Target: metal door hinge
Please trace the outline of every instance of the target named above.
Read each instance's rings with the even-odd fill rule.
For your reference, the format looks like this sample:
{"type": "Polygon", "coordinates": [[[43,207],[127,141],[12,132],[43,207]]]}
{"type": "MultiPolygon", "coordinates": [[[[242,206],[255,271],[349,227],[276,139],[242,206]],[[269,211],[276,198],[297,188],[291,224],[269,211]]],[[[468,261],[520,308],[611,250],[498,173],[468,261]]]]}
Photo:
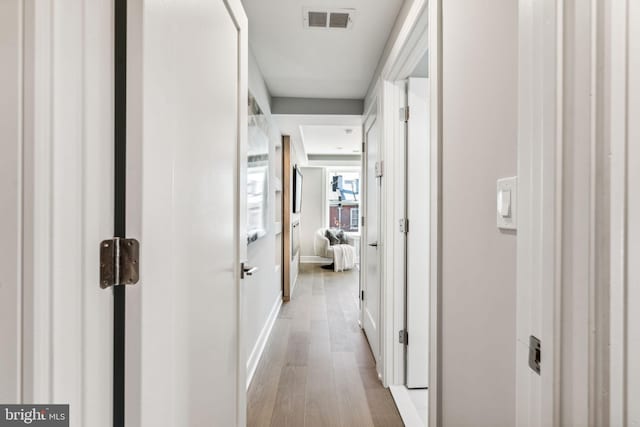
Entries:
{"type": "Polygon", "coordinates": [[[364,290],[361,290],[360,294],[360,298],[363,302],[364,300],[364,290]]]}
{"type": "Polygon", "coordinates": [[[400,121],[404,122],[408,122],[409,120],[410,114],[410,110],[408,106],[407,107],[401,108],[400,111],[400,121]]]}
{"type": "Polygon", "coordinates": [[[375,167],[376,177],[383,177],[384,173],[384,163],[382,160],[378,162],[376,162],[375,167]]]}
{"type": "Polygon", "coordinates": [[[406,218],[404,218],[399,220],[399,231],[402,233],[408,233],[409,229],[409,220],[406,218]]]}
{"type": "Polygon", "coordinates": [[[102,241],[100,245],[100,287],[104,289],[112,286],[121,285],[130,285],[139,282],[139,242],[135,239],[115,238],[102,241]]]}
{"type": "Polygon", "coordinates": [[[534,336],[530,336],[529,355],[529,367],[540,376],[541,366],[541,343],[539,339],[534,336]]]}
{"type": "Polygon", "coordinates": [[[408,334],[407,330],[400,330],[398,340],[399,338],[399,343],[406,345],[408,345],[408,334]]]}
{"type": "Polygon", "coordinates": [[[366,151],[366,144],[363,140],[362,145],[362,153],[365,153],[366,151]]]}
{"type": "Polygon", "coordinates": [[[363,215],[361,218],[361,226],[363,226],[364,228],[365,224],[365,218],[363,215]]]}

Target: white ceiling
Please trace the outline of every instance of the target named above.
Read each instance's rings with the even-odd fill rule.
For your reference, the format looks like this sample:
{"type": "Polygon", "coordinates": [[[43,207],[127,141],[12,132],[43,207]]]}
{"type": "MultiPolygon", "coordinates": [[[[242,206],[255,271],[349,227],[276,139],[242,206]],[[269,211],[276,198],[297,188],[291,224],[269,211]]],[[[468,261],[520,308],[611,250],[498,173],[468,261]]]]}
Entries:
{"type": "Polygon", "coordinates": [[[360,116],[324,115],[272,115],[282,134],[290,135],[296,145],[302,149],[304,157],[310,154],[351,155],[360,154],[361,143],[362,139],[361,132],[362,120],[360,116]],[[345,129],[353,129],[351,134],[346,134],[345,129]]]}
{"type": "Polygon", "coordinates": [[[334,154],[347,155],[360,154],[361,150],[361,126],[318,125],[303,125],[300,128],[306,153],[309,155],[314,154],[334,154]]]}
{"type": "Polygon", "coordinates": [[[364,98],[403,0],[311,0],[307,2],[298,0],[242,0],[249,20],[249,38],[250,44],[272,96],[285,97],[333,98],[347,98],[360,99],[364,98]],[[353,27],[349,29],[330,29],[304,28],[303,10],[312,9],[326,10],[340,8],[355,8],[353,27]]]}

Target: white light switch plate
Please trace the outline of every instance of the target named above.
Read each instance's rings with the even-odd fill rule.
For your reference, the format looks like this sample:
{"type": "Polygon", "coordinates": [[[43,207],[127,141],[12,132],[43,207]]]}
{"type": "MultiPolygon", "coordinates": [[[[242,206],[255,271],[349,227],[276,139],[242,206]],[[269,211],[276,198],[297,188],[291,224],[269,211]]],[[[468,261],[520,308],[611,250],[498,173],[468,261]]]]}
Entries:
{"type": "Polygon", "coordinates": [[[497,228],[504,229],[513,230],[517,229],[517,177],[510,177],[497,180],[496,206],[497,228]]]}

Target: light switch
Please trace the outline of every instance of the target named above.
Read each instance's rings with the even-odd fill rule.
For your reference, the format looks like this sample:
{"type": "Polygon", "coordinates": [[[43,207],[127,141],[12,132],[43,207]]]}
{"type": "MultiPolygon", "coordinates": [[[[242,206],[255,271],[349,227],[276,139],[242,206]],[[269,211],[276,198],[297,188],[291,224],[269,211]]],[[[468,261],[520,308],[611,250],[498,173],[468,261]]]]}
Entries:
{"type": "Polygon", "coordinates": [[[517,177],[501,178],[497,182],[497,224],[498,228],[515,230],[517,225],[516,221],[517,207],[517,177]]]}
{"type": "Polygon", "coordinates": [[[511,217],[511,191],[502,189],[498,194],[498,209],[502,217],[511,217]]]}

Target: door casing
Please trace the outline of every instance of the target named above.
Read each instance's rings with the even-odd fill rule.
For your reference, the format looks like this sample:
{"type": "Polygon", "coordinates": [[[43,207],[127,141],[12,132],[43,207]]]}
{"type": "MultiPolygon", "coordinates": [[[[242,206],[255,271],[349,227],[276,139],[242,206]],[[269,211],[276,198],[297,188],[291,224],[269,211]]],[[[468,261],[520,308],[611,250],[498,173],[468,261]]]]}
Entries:
{"type": "Polygon", "coordinates": [[[364,299],[361,293],[361,310],[360,315],[361,325],[365,331],[376,362],[376,368],[380,376],[380,366],[381,306],[383,275],[381,257],[384,246],[381,230],[381,202],[383,183],[383,177],[371,176],[371,171],[382,164],[380,153],[382,144],[380,133],[380,126],[376,110],[372,109],[368,114],[363,126],[363,137],[366,149],[363,153],[363,168],[362,172],[363,192],[364,196],[361,200],[365,219],[365,224],[361,232],[361,275],[360,288],[364,295],[364,299]],[[374,319],[369,319],[370,315],[368,309],[372,292],[377,295],[374,308],[376,314],[374,319]],[[375,233],[375,242],[369,240],[369,233],[373,228],[370,218],[376,216],[375,233]],[[372,278],[368,267],[371,262],[377,265],[376,278],[372,278]],[[368,138],[375,125],[377,135],[374,142],[368,138]],[[377,192],[375,206],[370,206],[372,191],[377,192]],[[375,165],[370,164],[371,160],[370,155],[372,149],[375,149],[375,165]],[[372,250],[369,244],[377,244],[376,248],[372,250]],[[376,188],[371,188],[371,182],[375,182],[376,188]],[[372,323],[375,331],[367,330],[371,328],[372,323]],[[376,209],[375,213],[371,212],[371,208],[376,209]],[[370,259],[373,255],[376,259],[370,259]],[[376,282],[371,284],[372,279],[376,282]]]}

